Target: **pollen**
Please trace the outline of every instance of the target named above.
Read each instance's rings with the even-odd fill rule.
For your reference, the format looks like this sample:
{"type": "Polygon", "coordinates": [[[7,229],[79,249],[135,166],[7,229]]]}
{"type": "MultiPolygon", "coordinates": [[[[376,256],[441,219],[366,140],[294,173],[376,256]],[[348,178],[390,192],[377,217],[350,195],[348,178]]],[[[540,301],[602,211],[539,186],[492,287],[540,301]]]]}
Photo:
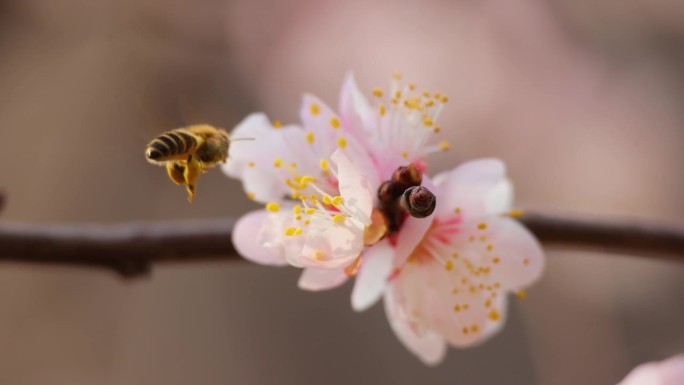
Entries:
{"type": "Polygon", "coordinates": [[[445,270],[449,271],[453,270],[454,266],[453,262],[449,260],[445,263],[445,267],[444,265],[445,270]]]}
{"type": "Polygon", "coordinates": [[[320,167],[323,171],[327,171],[329,168],[329,161],[325,159],[321,159],[319,163],[320,167]]]}
{"type": "Polygon", "coordinates": [[[314,142],[314,133],[311,131],[309,131],[306,135],[306,140],[309,144],[313,144],[314,142]]]}
{"type": "Polygon", "coordinates": [[[332,117],[330,120],[330,124],[333,128],[337,129],[340,128],[340,122],[338,118],[336,117],[332,117]]]}
{"type": "Polygon", "coordinates": [[[327,205],[332,205],[332,200],[330,196],[326,195],[325,194],[322,198],[323,203],[327,205]]]}
{"type": "Polygon", "coordinates": [[[343,137],[339,137],[337,140],[337,145],[341,148],[345,149],[347,145],[347,141],[346,138],[343,137]]]}
{"type": "Polygon", "coordinates": [[[402,157],[406,159],[409,157],[409,153],[406,151],[405,150],[402,154],[402,157]]]}
{"type": "Polygon", "coordinates": [[[530,262],[528,258],[526,258],[523,260],[523,264],[525,265],[529,265],[530,262]]]}
{"type": "Polygon", "coordinates": [[[497,321],[500,320],[500,313],[495,309],[493,309],[489,312],[488,317],[489,319],[493,321],[497,321]]]}
{"type": "Polygon", "coordinates": [[[266,206],[266,210],[270,212],[275,213],[279,212],[280,208],[280,206],[278,203],[274,202],[268,202],[266,206]]]}
{"type": "Polygon", "coordinates": [[[469,331],[468,327],[465,327],[465,325],[462,329],[462,333],[467,335],[469,332],[469,331]]]}
{"type": "Polygon", "coordinates": [[[345,216],[342,214],[335,214],[332,219],[335,224],[343,224],[345,220],[345,216]]]}
{"type": "Polygon", "coordinates": [[[487,252],[488,251],[492,251],[493,250],[493,246],[492,244],[488,244],[486,247],[487,252]]]}
{"type": "Polygon", "coordinates": [[[436,134],[441,132],[441,130],[440,126],[436,126],[433,128],[433,132],[436,134]]]}
{"type": "Polygon", "coordinates": [[[446,95],[442,95],[439,99],[441,103],[447,103],[448,101],[448,97],[446,95]]]}
{"type": "Polygon", "coordinates": [[[332,205],[336,207],[342,204],[343,202],[343,197],[339,196],[337,196],[332,199],[332,205]]]}
{"type": "Polygon", "coordinates": [[[424,117],[423,123],[426,127],[430,127],[433,126],[433,120],[427,117],[425,119],[424,117]]]}
{"type": "Polygon", "coordinates": [[[280,158],[275,158],[274,163],[274,167],[281,167],[282,163],[282,159],[280,158]]]}
{"type": "Polygon", "coordinates": [[[250,167],[255,167],[255,163],[251,161],[248,163],[249,168],[250,167]]]}
{"type": "Polygon", "coordinates": [[[479,223],[477,227],[478,227],[479,230],[485,230],[487,228],[487,224],[485,223],[479,223]]]}
{"type": "Polygon", "coordinates": [[[255,193],[253,192],[248,192],[247,195],[248,199],[253,200],[255,197],[255,193]]]}
{"type": "Polygon", "coordinates": [[[476,324],[471,325],[471,329],[470,327],[471,332],[476,333],[479,331],[479,326],[476,324]]]}
{"type": "Polygon", "coordinates": [[[454,209],[454,213],[456,214],[460,214],[461,212],[461,208],[457,207],[454,209]]]}
{"type": "Polygon", "coordinates": [[[305,214],[309,215],[313,215],[316,211],[316,210],[317,209],[313,208],[310,207],[305,209],[305,214]]]}
{"type": "Polygon", "coordinates": [[[303,210],[301,205],[295,205],[293,208],[293,213],[297,215],[301,214],[302,210],[303,210]]]}
{"type": "Polygon", "coordinates": [[[453,309],[454,309],[455,312],[460,312],[461,310],[461,306],[460,304],[456,304],[453,309]]]}
{"type": "Polygon", "coordinates": [[[383,94],[383,93],[382,89],[378,88],[374,88],[372,91],[372,92],[375,97],[382,98],[383,94]]]}
{"type": "Polygon", "coordinates": [[[279,120],[274,120],[272,124],[274,128],[282,128],[282,122],[279,120]]]}
{"type": "Polygon", "coordinates": [[[296,230],[297,229],[293,227],[289,227],[285,229],[284,234],[287,236],[293,236],[295,234],[296,230]]]}
{"type": "Polygon", "coordinates": [[[317,116],[320,112],[320,107],[318,104],[314,103],[313,102],[310,106],[310,113],[315,116],[316,114],[317,116]]]}
{"type": "Polygon", "coordinates": [[[492,260],[493,263],[496,264],[500,263],[500,261],[501,261],[499,257],[494,257],[492,260]]]}
{"type": "Polygon", "coordinates": [[[298,235],[302,234],[303,230],[301,227],[297,227],[296,229],[295,227],[294,235],[298,235]]]}

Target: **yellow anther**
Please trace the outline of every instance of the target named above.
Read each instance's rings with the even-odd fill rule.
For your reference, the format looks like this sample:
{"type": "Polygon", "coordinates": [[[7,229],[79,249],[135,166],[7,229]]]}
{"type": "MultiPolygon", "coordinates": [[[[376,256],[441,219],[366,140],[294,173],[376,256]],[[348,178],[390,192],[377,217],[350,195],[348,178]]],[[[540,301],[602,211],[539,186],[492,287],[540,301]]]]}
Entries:
{"type": "Polygon", "coordinates": [[[268,202],[266,206],[266,210],[273,213],[277,213],[280,209],[280,205],[278,203],[274,202],[268,202]]]}
{"type": "Polygon", "coordinates": [[[461,212],[461,208],[457,207],[454,209],[454,213],[456,214],[460,214],[461,212]]]}
{"type": "Polygon", "coordinates": [[[500,318],[500,313],[495,309],[493,309],[489,312],[488,317],[489,319],[493,321],[498,321],[500,318]]]}
{"type": "Polygon", "coordinates": [[[310,223],[310,219],[309,221],[308,219],[304,221],[305,226],[306,225],[309,225],[310,223]]]}
{"type": "Polygon", "coordinates": [[[302,187],[306,187],[308,183],[316,181],[314,177],[309,175],[306,175],[301,177],[299,182],[302,187]]]}
{"type": "Polygon", "coordinates": [[[487,252],[488,251],[492,251],[493,250],[493,246],[492,244],[488,244],[486,247],[487,252]]]}
{"type": "Polygon", "coordinates": [[[294,169],[297,168],[297,164],[296,162],[292,162],[290,165],[290,167],[294,169]]]}
{"type": "Polygon", "coordinates": [[[325,159],[321,159],[319,163],[321,169],[325,171],[327,171],[329,168],[329,161],[325,159]]]}
{"type": "Polygon", "coordinates": [[[303,209],[301,205],[295,205],[293,208],[293,213],[298,215],[299,213],[300,215],[303,210],[303,209]]]}
{"type": "Polygon", "coordinates": [[[318,198],[315,194],[311,194],[313,195],[310,195],[310,199],[313,205],[314,203],[314,205],[318,204],[318,198]]]}
{"type": "Polygon", "coordinates": [[[275,158],[274,163],[274,167],[280,167],[282,164],[282,159],[280,158],[275,158]]]}
{"type": "Polygon", "coordinates": [[[335,117],[331,117],[330,121],[330,125],[334,128],[336,129],[340,128],[340,122],[339,118],[335,117]]]}
{"type": "Polygon", "coordinates": [[[255,167],[255,163],[251,161],[249,163],[248,161],[248,166],[251,167],[255,167]]]}
{"type": "Polygon", "coordinates": [[[413,82],[409,83],[408,82],[408,87],[410,91],[416,90],[415,89],[415,83],[411,83],[413,82]]]}
{"type": "Polygon", "coordinates": [[[487,299],[485,302],[485,306],[488,307],[489,307],[493,304],[492,303],[491,299],[487,299]]]}
{"type": "Polygon", "coordinates": [[[467,334],[469,333],[469,329],[468,328],[464,326],[462,329],[463,334],[467,334]]]}
{"type": "Polygon", "coordinates": [[[320,112],[320,108],[318,104],[314,103],[313,102],[310,106],[310,111],[313,116],[318,115],[320,112]]]}
{"type": "Polygon", "coordinates": [[[309,215],[313,215],[315,213],[316,209],[311,207],[305,209],[305,214],[309,215]]]}
{"type": "Polygon", "coordinates": [[[513,218],[520,218],[523,214],[523,210],[519,209],[514,209],[508,212],[508,216],[509,216],[513,218]]]}
{"type": "Polygon", "coordinates": [[[477,227],[478,227],[479,230],[485,230],[487,228],[487,224],[485,223],[479,223],[477,227]]]}
{"type": "Polygon", "coordinates": [[[400,99],[402,97],[402,93],[401,90],[397,90],[396,92],[395,90],[395,97],[396,99],[400,99]]]}
{"type": "Polygon", "coordinates": [[[346,138],[342,137],[340,137],[337,139],[337,143],[338,147],[345,149],[347,145],[347,141],[346,138]]]}
{"type": "Polygon", "coordinates": [[[306,140],[309,144],[313,144],[314,142],[314,133],[311,131],[309,131],[306,135],[306,140]]]}
{"type": "Polygon", "coordinates": [[[442,142],[441,140],[438,146],[441,151],[446,151],[450,149],[451,145],[450,144],[447,140],[442,140],[442,142]]]}
{"type": "Polygon", "coordinates": [[[408,159],[409,155],[409,153],[405,151],[402,153],[402,157],[406,159],[408,159]]]}
{"type": "Polygon", "coordinates": [[[281,128],[282,126],[282,122],[279,120],[274,120],[272,124],[274,128],[281,128]]]}
{"type": "Polygon", "coordinates": [[[525,265],[529,265],[530,262],[528,258],[526,258],[523,260],[523,264],[525,265]]]}
{"type": "Polygon", "coordinates": [[[471,332],[476,333],[479,331],[479,326],[476,324],[471,325],[471,329],[470,327],[471,332]]]}
{"type": "Polygon", "coordinates": [[[460,312],[461,310],[461,306],[460,304],[456,304],[453,309],[454,309],[455,312],[460,312]]]}
{"type": "Polygon", "coordinates": [[[379,88],[374,88],[372,91],[373,95],[379,98],[381,98],[383,95],[383,91],[379,88]]]}
{"type": "Polygon", "coordinates": [[[492,263],[495,264],[501,263],[499,262],[501,261],[499,257],[495,257],[492,259],[492,263]]]}
{"type": "Polygon", "coordinates": [[[324,204],[328,205],[332,205],[332,201],[331,197],[327,195],[323,195],[322,200],[324,204]]]}
{"type": "Polygon", "coordinates": [[[459,253],[455,252],[453,254],[452,252],[452,257],[456,259],[459,257],[459,253]]]}
{"type": "Polygon", "coordinates": [[[522,290],[519,290],[515,293],[517,297],[521,300],[524,300],[526,297],[526,291],[521,289],[522,290]]]}
{"type": "Polygon", "coordinates": [[[285,180],[285,182],[287,185],[289,187],[294,190],[298,190],[302,188],[302,186],[293,182],[292,180],[288,178],[288,179],[285,180]]]}
{"type": "Polygon", "coordinates": [[[441,128],[439,126],[436,126],[433,128],[433,132],[436,134],[441,132],[441,128]]]}
{"type": "Polygon", "coordinates": [[[343,203],[343,197],[339,196],[337,196],[332,199],[332,205],[337,207],[338,206],[343,203]]]}
{"type": "Polygon", "coordinates": [[[253,192],[248,192],[247,195],[248,199],[253,200],[255,197],[255,193],[253,192]]]}
{"type": "Polygon", "coordinates": [[[426,91],[423,91],[422,94],[423,97],[428,98],[430,97],[430,92],[426,91]]]}
{"type": "Polygon", "coordinates": [[[401,72],[397,71],[394,71],[392,74],[392,79],[395,80],[401,80],[402,76],[401,72]]]}
{"type": "Polygon", "coordinates": [[[440,99],[440,102],[443,103],[447,103],[448,101],[448,97],[446,95],[442,95],[440,99]]]}
{"type": "Polygon", "coordinates": [[[379,112],[381,117],[383,117],[386,113],[386,108],[384,104],[379,104],[379,112]]]}
{"type": "Polygon", "coordinates": [[[293,236],[295,234],[296,230],[297,229],[293,227],[289,227],[285,229],[284,234],[287,236],[293,236]]]}
{"type": "Polygon", "coordinates": [[[434,106],[435,103],[434,100],[430,99],[431,100],[426,101],[426,105],[427,107],[431,107],[434,106]]]}
{"type": "Polygon", "coordinates": [[[337,214],[333,216],[333,222],[337,224],[341,224],[344,223],[345,219],[345,216],[342,214],[337,214]]]}
{"type": "Polygon", "coordinates": [[[454,266],[453,262],[451,260],[447,260],[447,261],[444,266],[445,270],[449,271],[453,270],[454,266]]]}
{"type": "Polygon", "coordinates": [[[302,234],[303,230],[301,227],[299,227],[295,229],[294,235],[298,235],[302,234]]]}
{"type": "Polygon", "coordinates": [[[433,124],[433,122],[431,118],[425,117],[423,120],[423,124],[427,127],[431,127],[433,124]]]}
{"type": "Polygon", "coordinates": [[[297,220],[301,220],[302,218],[302,216],[300,215],[296,215],[295,218],[297,220]]]}

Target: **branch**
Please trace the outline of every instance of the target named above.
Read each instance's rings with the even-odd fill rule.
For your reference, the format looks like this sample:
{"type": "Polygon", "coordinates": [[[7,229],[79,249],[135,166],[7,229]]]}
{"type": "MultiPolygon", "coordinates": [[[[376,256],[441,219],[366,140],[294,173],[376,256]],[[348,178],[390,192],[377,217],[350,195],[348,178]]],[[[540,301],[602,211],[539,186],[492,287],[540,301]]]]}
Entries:
{"type": "MultiPolygon", "coordinates": [[[[200,222],[184,221],[169,223],[134,223],[111,225],[80,224],[76,225],[34,225],[11,223],[0,223],[0,262],[6,262],[104,268],[115,271],[125,278],[149,274],[153,265],[165,263],[187,263],[212,260],[237,261],[241,260],[231,243],[231,231],[234,225],[233,219],[200,222]]],[[[585,249],[642,256],[646,258],[667,258],[684,261],[684,224],[669,225],[631,221],[627,222],[574,218],[542,213],[525,213],[520,219],[546,246],[585,249]]]]}

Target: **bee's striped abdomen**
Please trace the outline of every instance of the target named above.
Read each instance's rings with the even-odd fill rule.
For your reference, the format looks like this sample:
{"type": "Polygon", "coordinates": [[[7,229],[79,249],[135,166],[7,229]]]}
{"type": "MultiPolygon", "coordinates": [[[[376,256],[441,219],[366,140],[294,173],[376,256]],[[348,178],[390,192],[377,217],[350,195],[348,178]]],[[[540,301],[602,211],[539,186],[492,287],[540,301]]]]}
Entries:
{"type": "Polygon", "coordinates": [[[197,145],[197,139],[192,135],[187,133],[182,130],[174,130],[161,135],[148,144],[146,155],[148,159],[155,161],[163,161],[169,158],[175,158],[190,152],[194,150],[197,145]]]}

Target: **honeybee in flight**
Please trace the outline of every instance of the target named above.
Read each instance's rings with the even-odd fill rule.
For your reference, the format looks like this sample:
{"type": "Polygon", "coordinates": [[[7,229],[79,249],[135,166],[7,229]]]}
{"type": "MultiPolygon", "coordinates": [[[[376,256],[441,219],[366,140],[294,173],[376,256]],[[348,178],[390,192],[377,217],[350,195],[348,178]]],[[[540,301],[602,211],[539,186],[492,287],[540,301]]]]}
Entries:
{"type": "MultiPolygon", "coordinates": [[[[228,157],[228,151],[231,140],[225,130],[204,124],[175,129],[162,134],[150,142],[146,147],[145,156],[150,163],[158,165],[165,165],[169,177],[176,185],[184,185],[188,194],[188,201],[193,202],[197,180],[200,174],[220,163],[225,163],[228,157]]],[[[252,140],[250,137],[234,140],[252,140]]]]}

